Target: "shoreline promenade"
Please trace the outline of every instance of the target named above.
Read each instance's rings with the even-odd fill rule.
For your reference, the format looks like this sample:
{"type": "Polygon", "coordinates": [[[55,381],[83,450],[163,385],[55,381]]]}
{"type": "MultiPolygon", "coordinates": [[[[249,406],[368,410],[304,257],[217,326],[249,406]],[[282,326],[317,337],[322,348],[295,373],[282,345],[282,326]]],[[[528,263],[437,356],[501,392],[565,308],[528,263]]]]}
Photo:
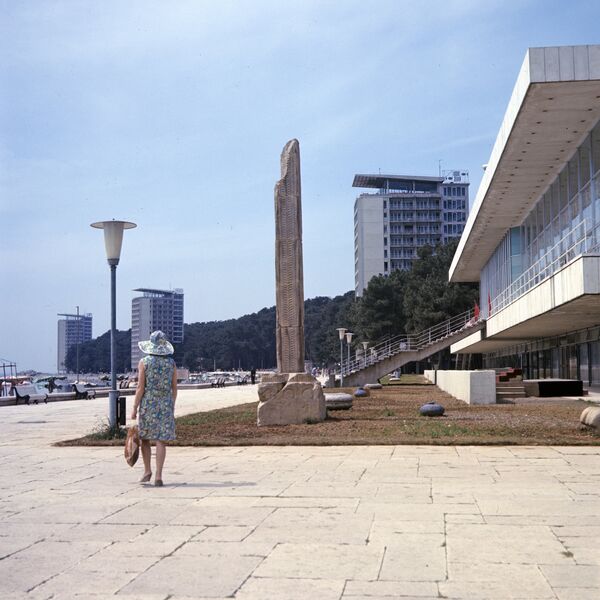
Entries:
{"type": "MultiPolygon", "coordinates": [[[[52,447],[53,442],[86,434],[106,414],[107,398],[93,400],[3,407],[0,444],[0,597],[4,599],[99,599],[147,600],[188,599],[287,600],[496,599],[596,600],[600,594],[600,448],[589,447],[411,446],[279,447],[169,447],[162,489],[136,483],[143,471],[139,463],[133,470],[125,464],[121,447],[52,447]]],[[[177,415],[258,400],[255,385],[235,388],[179,391],[177,415]]]]}

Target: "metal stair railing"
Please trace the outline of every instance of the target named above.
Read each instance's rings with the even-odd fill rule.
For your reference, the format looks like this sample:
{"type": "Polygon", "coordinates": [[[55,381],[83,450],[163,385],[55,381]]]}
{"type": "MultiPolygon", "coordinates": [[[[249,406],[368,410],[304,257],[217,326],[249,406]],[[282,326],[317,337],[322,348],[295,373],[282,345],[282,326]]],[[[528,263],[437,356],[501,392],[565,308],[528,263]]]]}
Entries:
{"type": "Polygon", "coordinates": [[[344,363],[342,367],[342,375],[349,375],[371,366],[386,359],[404,352],[413,352],[422,350],[438,342],[475,325],[483,319],[480,315],[475,316],[475,310],[471,309],[416,334],[400,334],[386,339],[378,343],[369,349],[367,355],[344,363]]]}

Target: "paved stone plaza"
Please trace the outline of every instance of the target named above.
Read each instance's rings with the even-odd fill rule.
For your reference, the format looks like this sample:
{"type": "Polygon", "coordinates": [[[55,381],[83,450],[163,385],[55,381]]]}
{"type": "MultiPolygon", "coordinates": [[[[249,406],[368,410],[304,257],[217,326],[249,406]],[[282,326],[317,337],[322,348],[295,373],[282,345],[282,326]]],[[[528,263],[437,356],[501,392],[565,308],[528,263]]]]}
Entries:
{"type": "MultiPolygon", "coordinates": [[[[524,599],[597,600],[600,596],[600,448],[508,447],[290,447],[172,448],[168,450],[163,489],[136,483],[142,472],[141,463],[133,469],[126,467],[121,448],[55,448],[49,443],[88,432],[106,408],[107,399],[0,408],[2,438],[0,442],[0,598],[110,598],[162,600],[173,598],[261,600],[456,599],[524,599]]],[[[256,400],[256,386],[180,392],[178,414],[256,400]]]]}

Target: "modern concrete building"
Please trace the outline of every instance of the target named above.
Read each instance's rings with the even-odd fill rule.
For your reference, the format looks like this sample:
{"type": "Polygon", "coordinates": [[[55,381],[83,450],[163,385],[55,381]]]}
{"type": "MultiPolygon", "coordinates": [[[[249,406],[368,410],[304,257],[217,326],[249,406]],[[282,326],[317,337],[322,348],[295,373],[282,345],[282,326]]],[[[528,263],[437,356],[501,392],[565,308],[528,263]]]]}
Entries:
{"type": "Polygon", "coordinates": [[[65,362],[68,351],[72,346],[88,341],[92,339],[92,314],[69,314],[66,313],[57,315],[64,318],[59,319],[57,325],[58,332],[57,347],[57,373],[65,373],[67,370],[65,362]]]}
{"type": "Polygon", "coordinates": [[[420,247],[442,243],[452,238],[458,238],[462,234],[469,208],[469,190],[468,173],[464,171],[449,171],[443,173],[443,177],[356,174],[352,187],[377,189],[375,193],[363,193],[356,199],[354,209],[355,291],[357,296],[361,296],[373,275],[387,275],[397,269],[410,269],[420,247]]]}
{"type": "Polygon", "coordinates": [[[182,289],[166,290],[139,288],[133,291],[141,292],[142,296],[135,297],[132,301],[131,363],[132,370],[136,370],[139,361],[143,354],[138,347],[138,342],[149,339],[151,332],[158,330],[163,331],[169,340],[174,344],[182,343],[184,338],[183,322],[184,316],[184,295],[182,289]]]}
{"type": "Polygon", "coordinates": [[[521,366],[527,378],[577,378],[589,385],[600,382],[600,45],[535,48],[528,49],[449,274],[451,282],[480,282],[481,309],[487,323],[484,329],[451,346],[453,352],[482,354],[484,367],[521,366]]]}

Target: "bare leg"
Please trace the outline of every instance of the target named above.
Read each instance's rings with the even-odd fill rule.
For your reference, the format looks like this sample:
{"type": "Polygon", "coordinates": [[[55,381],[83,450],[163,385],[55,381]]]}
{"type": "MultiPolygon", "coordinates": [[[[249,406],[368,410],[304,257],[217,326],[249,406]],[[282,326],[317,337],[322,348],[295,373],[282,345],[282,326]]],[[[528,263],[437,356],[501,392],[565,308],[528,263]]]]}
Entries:
{"type": "Polygon", "coordinates": [[[155,480],[162,480],[162,471],[165,459],[166,453],[166,445],[163,441],[157,440],[156,443],[156,469],[155,480]]]}
{"type": "Polygon", "coordinates": [[[145,440],[141,440],[141,450],[144,466],[144,477],[151,475],[151,447],[150,440],[145,440]]]}

